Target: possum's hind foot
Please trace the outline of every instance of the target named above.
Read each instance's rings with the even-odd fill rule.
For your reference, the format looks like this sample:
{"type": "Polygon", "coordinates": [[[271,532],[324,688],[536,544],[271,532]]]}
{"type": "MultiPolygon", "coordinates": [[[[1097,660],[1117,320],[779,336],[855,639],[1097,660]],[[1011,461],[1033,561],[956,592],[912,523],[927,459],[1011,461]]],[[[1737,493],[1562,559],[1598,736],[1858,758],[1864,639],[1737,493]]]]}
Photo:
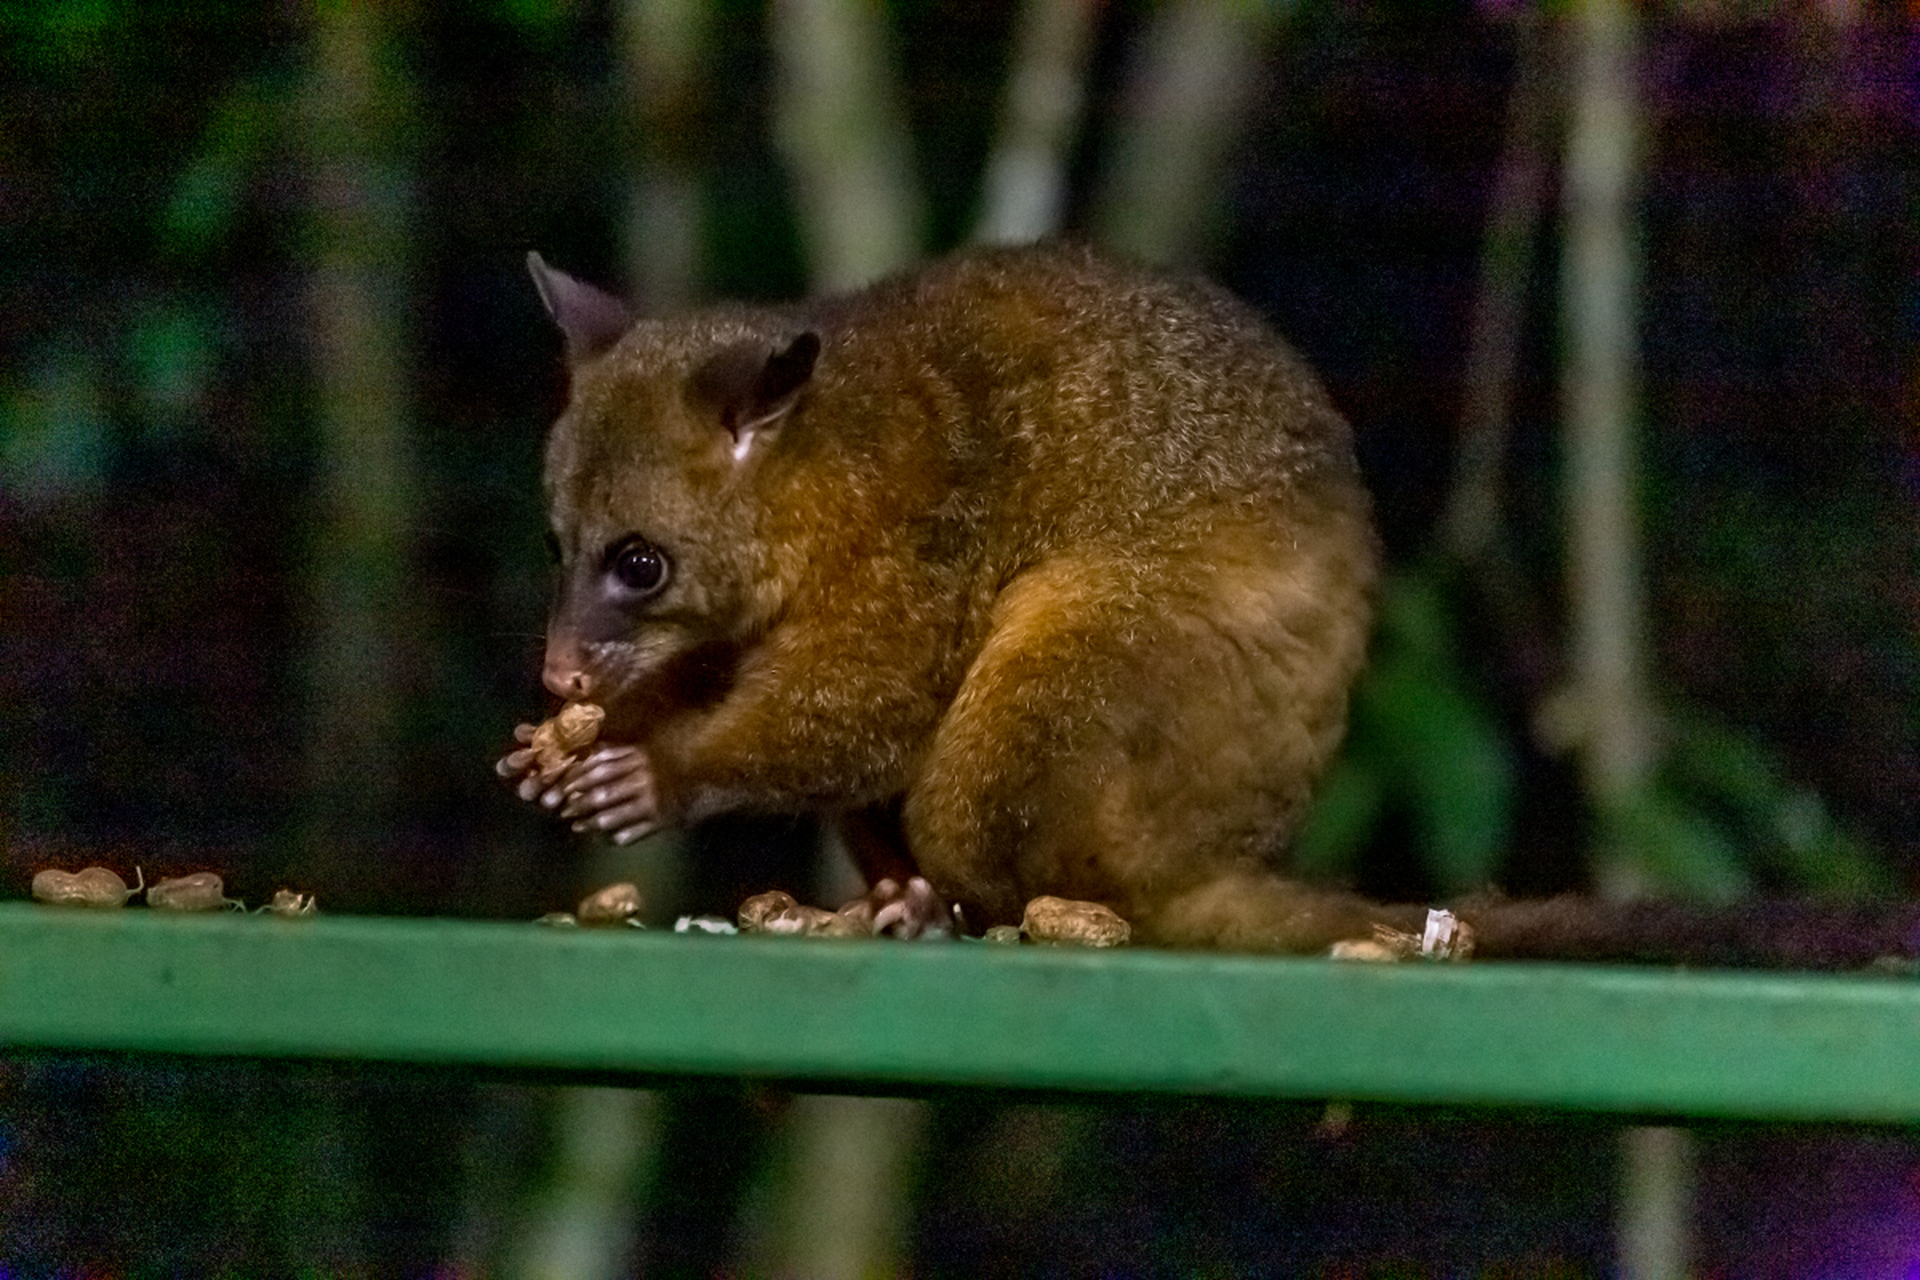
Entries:
{"type": "Polygon", "coordinates": [[[913,876],[902,882],[887,877],[877,881],[866,894],[843,907],[839,915],[864,920],[872,934],[907,939],[955,936],[958,931],[953,910],[923,877],[913,876]]]}

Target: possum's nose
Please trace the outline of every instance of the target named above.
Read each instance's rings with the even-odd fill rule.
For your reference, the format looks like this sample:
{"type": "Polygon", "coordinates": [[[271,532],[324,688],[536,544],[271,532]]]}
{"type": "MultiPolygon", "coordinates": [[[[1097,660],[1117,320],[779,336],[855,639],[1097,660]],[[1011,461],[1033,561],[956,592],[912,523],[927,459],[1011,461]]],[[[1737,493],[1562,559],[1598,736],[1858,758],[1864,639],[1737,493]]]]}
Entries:
{"type": "Polygon", "coordinates": [[[576,654],[549,650],[543,670],[543,683],[550,692],[566,701],[581,701],[589,697],[593,687],[593,681],[576,654]]]}

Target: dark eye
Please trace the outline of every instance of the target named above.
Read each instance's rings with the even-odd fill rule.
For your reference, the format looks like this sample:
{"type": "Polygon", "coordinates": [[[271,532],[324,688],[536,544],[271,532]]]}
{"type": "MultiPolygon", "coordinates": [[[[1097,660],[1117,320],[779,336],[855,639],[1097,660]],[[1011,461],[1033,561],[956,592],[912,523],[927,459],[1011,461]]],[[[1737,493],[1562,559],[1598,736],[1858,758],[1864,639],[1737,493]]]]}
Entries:
{"type": "Polygon", "coordinates": [[[663,552],[645,539],[635,537],[617,544],[609,554],[607,570],[624,590],[638,597],[651,597],[665,586],[668,576],[668,562],[663,552]]]}

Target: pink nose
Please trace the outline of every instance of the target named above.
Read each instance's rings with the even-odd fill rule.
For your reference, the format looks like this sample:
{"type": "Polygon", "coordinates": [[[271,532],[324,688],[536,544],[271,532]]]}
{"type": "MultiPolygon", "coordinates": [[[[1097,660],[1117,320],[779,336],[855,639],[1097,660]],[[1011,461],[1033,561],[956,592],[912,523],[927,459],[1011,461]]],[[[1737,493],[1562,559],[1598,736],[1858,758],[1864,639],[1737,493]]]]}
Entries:
{"type": "Polygon", "coordinates": [[[550,692],[564,700],[575,701],[586,699],[591,693],[594,682],[585,669],[581,654],[577,650],[567,649],[557,650],[550,646],[546,656],[543,672],[543,683],[550,692]]]}

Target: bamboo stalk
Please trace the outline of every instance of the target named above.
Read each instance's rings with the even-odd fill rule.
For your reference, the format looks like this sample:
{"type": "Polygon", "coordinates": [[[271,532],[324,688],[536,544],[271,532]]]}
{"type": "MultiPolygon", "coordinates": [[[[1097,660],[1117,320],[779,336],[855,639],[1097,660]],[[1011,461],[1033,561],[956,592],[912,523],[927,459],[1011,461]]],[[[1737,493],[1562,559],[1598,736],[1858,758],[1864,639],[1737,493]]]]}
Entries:
{"type": "Polygon", "coordinates": [[[776,76],[777,140],[790,177],[812,281],[818,291],[835,291],[858,286],[911,263],[921,250],[922,200],[913,173],[899,85],[883,10],[854,0],[776,0],[771,9],[776,76]]]}
{"type": "Polygon", "coordinates": [[[1244,124],[1258,81],[1262,54],[1284,6],[1267,0],[1177,0],[1159,8],[1131,70],[1114,144],[1106,159],[1104,185],[1095,210],[1095,238],[1104,245],[1149,261],[1173,262],[1194,257],[1217,221],[1223,170],[1231,148],[1244,124]]]}
{"type": "Polygon", "coordinates": [[[985,170],[981,212],[973,237],[980,242],[1024,243],[1057,233],[1064,216],[1069,162],[1085,104],[1084,82],[1092,49],[1095,9],[1094,0],[1028,0],[1022,10],[996,136],[985,170]]]}
{"type": "MultiPolygon", "coordinates": [[[[1571,30],[1574,59],[1566,165],[1563,282],[1567,346],[1564,408],[1567,454],[1569,564],[1575,677],[1586,729],[1582,762],[1586,786],[1604,817],[1647,785],[1656,749],[1656,730],[1648,677],[1648,628],[1638,521],[1638,331],[1640,272],[1635,207],[1642,136],[1637,104],[1637,22],[1627,0],[1588,0],[1574,8],[1571,30]]],[[[1693,1142],[1686,1130],[1639,1126],[1623,1134],[1620,1155],[1619,1272],[1630,1280],[1683,1280],[1692,1256],[1693,1142]]],[[[1597,865],[1602,891],[1623,896],[1645,889],[1645,873],[1608,834],[1597,865]]]]}
{"type": "Polygon", "coordinates": [[[310,160],[309,301],[316,403],[317,470],[309,529],[305,614],[307,707],[304,859],[311,879],[337,875],[352,849],[373,849],[399,804],[402,641],[416,623],[408,583],[417,484],[410,435],[407,250],[414,198],[401,132],[406,110],[399,81],[387,66],[386,34],[380,7],[322,3],[315,6],[313,76],[303,103],[302,125],[310,160]]]}

